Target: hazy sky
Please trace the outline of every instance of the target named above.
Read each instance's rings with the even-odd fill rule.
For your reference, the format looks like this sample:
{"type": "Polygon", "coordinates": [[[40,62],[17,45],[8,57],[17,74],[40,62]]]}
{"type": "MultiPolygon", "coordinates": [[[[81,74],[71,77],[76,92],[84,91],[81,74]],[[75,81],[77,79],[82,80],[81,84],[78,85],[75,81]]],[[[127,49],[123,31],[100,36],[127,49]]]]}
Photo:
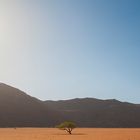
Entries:
{"type": "Polygon", "coordinates": [[[66,99],[80,97],[92,97],[104,99],[110,98],[114,98],[125,101],[140,103],[140,7],[140,0],[0,0],[0,81],[16,87],[28,93],[29,95],[34,96],[43,100],[50,99],[56,100],[59,99],[66,99]]]}

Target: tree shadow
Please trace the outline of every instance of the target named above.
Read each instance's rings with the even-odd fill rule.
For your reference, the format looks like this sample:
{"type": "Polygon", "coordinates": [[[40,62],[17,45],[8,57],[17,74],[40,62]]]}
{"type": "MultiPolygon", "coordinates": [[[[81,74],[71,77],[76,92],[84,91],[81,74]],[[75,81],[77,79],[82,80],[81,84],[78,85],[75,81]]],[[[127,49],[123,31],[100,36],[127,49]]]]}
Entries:
{"type": "Polygon", "coordinates": [[[82,133],[74,133],[71,135],[86,135],[88,134],[82,133]]]}
{"type": "Polygon", "coordinates": [[[66,135],[70,136],[75,135],[88,135],[84,133],[75,133],[69,134],[65,133],[67,134],[64,134],[60,133],[62,134],[58,133],[53,135],[66,135]]]}

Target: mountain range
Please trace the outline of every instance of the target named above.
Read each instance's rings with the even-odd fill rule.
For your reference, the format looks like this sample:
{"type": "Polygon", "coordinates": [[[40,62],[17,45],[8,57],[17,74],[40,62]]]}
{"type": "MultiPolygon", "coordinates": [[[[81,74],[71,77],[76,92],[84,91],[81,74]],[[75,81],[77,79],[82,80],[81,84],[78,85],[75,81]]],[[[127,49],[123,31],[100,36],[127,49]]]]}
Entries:
{"type": "Polygon", "coordinates": [[[116,128],[140,128],[140,104],[134,104],[126,102],[122,102],[114,99],[104,100],[92,98],[78,98],[69,100],[49,101],[51,100],[43,101],[36,98],[30,96],[24,92],[18,89],[2,83],[0,83],[0,127],[55,127],[55,125],[67,120],[75,122],[77,125],[77,127],[93,127],[116,128]]]}

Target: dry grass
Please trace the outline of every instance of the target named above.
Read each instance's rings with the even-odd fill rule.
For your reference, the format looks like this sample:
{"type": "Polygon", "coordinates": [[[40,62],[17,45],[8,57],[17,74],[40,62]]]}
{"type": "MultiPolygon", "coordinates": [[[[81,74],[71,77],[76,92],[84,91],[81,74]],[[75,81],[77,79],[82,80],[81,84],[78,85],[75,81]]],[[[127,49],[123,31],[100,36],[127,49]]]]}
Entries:
{"type": "Polygon", "coordinates": [[[1,128],[0,131],[0,140],[140,140],[140,129],[102,129],[82,128],[78,128],[73,131],[73,135],[70,135],[61,130],[50,128],[16,128],[18,129],[10,128],[1,128]]]}

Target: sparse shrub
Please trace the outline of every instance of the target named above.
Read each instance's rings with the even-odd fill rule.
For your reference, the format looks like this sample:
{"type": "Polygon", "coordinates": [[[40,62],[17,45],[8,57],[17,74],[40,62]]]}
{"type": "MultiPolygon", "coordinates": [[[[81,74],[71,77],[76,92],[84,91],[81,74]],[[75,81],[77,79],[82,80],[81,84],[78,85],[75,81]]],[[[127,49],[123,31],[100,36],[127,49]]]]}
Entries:
{"type": "Polygon", "coordinates": [[[70,134],[72,134],[72,131],[75,127],[76,129],[76,124],[74,122],[68,121],[66,121],[56,126],[56,128],[59,128],[60,130],[64,130],[70,134]]]}

